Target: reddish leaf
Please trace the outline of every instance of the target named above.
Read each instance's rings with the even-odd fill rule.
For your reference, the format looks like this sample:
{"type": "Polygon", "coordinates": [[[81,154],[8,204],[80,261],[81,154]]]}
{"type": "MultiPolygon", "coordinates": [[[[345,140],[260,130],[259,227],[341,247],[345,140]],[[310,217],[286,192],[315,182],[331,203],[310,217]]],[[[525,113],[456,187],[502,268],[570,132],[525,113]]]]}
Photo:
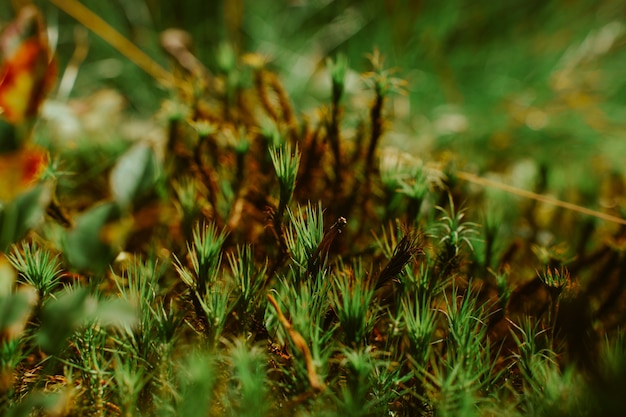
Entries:
{"type": "Polygon", "coordinates": [[[41,176],[48,163],[48,156],[45,150],[31,146],[27,146],[11,153],[0,153],[0,201],[9,201],[19,194],[33,186],[41,176]]]}
{"type": "Polygon", "coordinates": [[[45,30],[38,10],[33,6],[27,6],[21,9],[16,19],[4,29],[0,35],[0,55],[2,59],[0,66],[0,113],[5,120],[13,125],[31,121],[37,113],[46,93],[51,89],[56,73],[55,66],[49,49],[45,30]]]}

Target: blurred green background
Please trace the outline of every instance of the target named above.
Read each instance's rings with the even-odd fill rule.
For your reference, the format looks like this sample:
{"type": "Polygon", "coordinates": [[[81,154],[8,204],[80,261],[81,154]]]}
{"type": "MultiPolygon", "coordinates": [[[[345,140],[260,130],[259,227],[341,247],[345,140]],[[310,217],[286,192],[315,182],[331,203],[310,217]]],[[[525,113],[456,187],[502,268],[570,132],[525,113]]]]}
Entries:
{"type": "MultiPolygon", "coordinates": [[[[422,1],[396,0],[325,0],[259,1],[143,0],[117,1],[83,0],[86,5],[167,68],[168,61],[158,42],[158,34],[166,28],[179,27],[194,35],[196,56],[211,69],[216,70],[216,54],[221,44],[228,43],[241,54],[252,51],[267,56],[300,111],[305,114],[330,98],[330,86],[324,67],[326,57],[345,53],[354,72],[348,105],[364,98],[357,74],[369,69],[365,54],[379,48],[388,67],[397,68],[397,76],[408,80],[406,95],[395,95],[388,110],[394,121],[387,134],[387,142],[425,156],[451,151],[457,158],[479,170],[506,170],[522,161],[531,161],[531,171],[548,173],[548,185],[559,190],[576,187],[584,197],[579,203],[597,202],[599,184],[609,178],[622,177],[626,160],[626,76],[626,1],[622,0],[472,0],[422,1]]],[[[127,110],[145,116],[153,114],[167,95],[153,80],[93,33],[80,32],[80,25],[45,0],[39,0],[56,40],[61,75],[74,50],[77,37],[87,36],[89,49],[70,95],[79,98],[106,86],[119,90],[127,99],[127,110]]],[[[4,1],[0,7],[1,20],[8,20],[12,13],[11,3],[4,1]]]]}

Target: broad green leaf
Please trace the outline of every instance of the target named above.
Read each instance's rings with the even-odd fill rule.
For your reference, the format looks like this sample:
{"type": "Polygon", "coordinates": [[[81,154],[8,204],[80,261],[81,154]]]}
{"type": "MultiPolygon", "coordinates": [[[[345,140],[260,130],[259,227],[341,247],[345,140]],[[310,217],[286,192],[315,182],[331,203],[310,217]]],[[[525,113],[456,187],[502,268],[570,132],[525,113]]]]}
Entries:
{"type": "Polygon", "coordinates": [[[41,314],[41,326],[36,338],[37,342],[44,352],[51,354],[59,354],[67,345],[67,340],[76,329],[88,323],[96,321],[100,326],[114,326],[122,328],[131,327],[137,322],[137,316],[134,310],[127,302],[117,299],[109,299],[99,300],[90,294],[86,288],[70,288],[57,294],[56,298],[51,299],[45,304],[41,314]]]}
{"type": "Polygon", "coordinates": [[[118,161],[111,173],[111,190],[114,198],[122,208],[130,205],[132,201],[153,187],[157,179],[159,171],[159,167],[153,150],[148,146],[144,144],[138,144],[126,152],[118,161]]]}
{"type": "Polygon", "coordinates": [[[45,305],[41,313],[41,326],[39,331],[36,336],[37,342],[44,352],[48,354],[59,354],[66,346],[66,340],[91,314],[96,308],[95,300],[91,299],[85,288],[78,288],[64,291],[54,299],[50,299],[45,305]]]}
{"type": "Polygon", "coordinates": [[[120,299],[100,300],[93,317],[103,326],[111,326],[120,328],[133,327],[137,322],[137,312],[127,301],[120,299]]]}
{"type": "Polygon", "coordinates": [[[113,202],[109,202],[93,207],[79,217],[74,228],[67,235],[64,244],[65,254],[69,263],[78,270],[101,271],[106,268],[116,255],[116,251],[111,244],[111,239],[106,239],[114,225],[120,218],[120,208],[118,204],[113,202]]]}
{"type": "Polygon", "coordinates": [[[7,338],[11,339],[20,334],[30,314],[33,303],[33,299],[32,294],[25,291],[21,291],[7,296],[0,296],[0,340],[7,338]]]}
{"type": "Polygon", "coordinates": [[[45,211],[50,199],[50,194],[49,189],[45,184],[41,184],[19,195],[13,201],[3,206],[0,202],[0,252],[6,252],[9,246],[24,236],[28,230],[38,225],[44,218],[45,211]]]}
{"type": "Polygon", "coordinates": [[[16,281],[17,277],[17,272],[12,266],[10,262],[5,255],[6,254],[0,252],[0,297],[8,296],[12,294],[14,285],[16,281]]]}
{"type": "Polygon", "coordinates": [[[216,372],[213,360],[207,353],[196,352],[188,357],[182,366],[179,372],[179,378],[181,385],[181,397],[179,402],[178,400],[177,414],[183,416],[190,416],[199,417],[208,415],[212,404],[216,379],[216,372]]]}
{"type": "Polygon", "coordinates": [[[62,393],[38,392],[32,392],[25,397],[19,404],[7,410],[3,417],[27,417],[33,415],[34,411],[38,410],[39,412],[43,411],[45,415],[49,415],[46,411],[52,415],[56,415],[54,411],[59,409],[59,404],[64,401],[64,397],[62,393]]]}

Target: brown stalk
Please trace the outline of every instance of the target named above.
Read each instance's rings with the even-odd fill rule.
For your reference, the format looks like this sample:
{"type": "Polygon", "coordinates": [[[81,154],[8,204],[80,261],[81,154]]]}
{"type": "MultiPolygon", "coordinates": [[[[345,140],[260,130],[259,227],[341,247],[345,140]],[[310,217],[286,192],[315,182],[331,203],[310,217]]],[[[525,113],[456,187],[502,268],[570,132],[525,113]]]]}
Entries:
{"type": "Polygon", "coordinates": [[[371,130],[369,146],[366,156],[366,174],[368,178],[371,174],[373,169],[373,163],[375,151],[383,132],[383,127],[384,121],[382,117],[382,113],[385,97],[378,87],[376,90],[376,97],[370,111],[371,130]]]}
{"type": "Polygon", "coordinates": [[[319,270],[320,267],[327,258],[332,244],[337,236],[343,233],[343,231],[348,221],[343,217],[339,217],[337,221],[324,233],[324,236],[309,260],[307,270],[308,275],[315,276],[319,270]]]}
{"type": "MultiPolygon", "coordinates": [[[[375,170],[374,163],[375,152],[384,129],[384,121],[382,116],[385,96],[381,89],[377,84],[376,89],[376,97],[370,109],[370,120],[371,126],[369,143],[365,159],[363,178],[359,178],[355,179],[353,188],[343,203],[343,210],[346,215],[350,214],[355,205],[361,205],[366,213],[366,217],[372,213],[367,213],[368,209],[366,202],[369,202],[372,191],[372,177],[375,170]]],[[[362,147],[358,146],[354,156],[362,155],[361,148],[362,147]]]]}
{"type": "Polygon", "coordinates": [[[257,91],[258,96],[262,106],[273,121],[278,122],[279,118],[278,114],[272,103],[270,99],[269,94],[266,78],[267,71],[260,69],[255,73],[255,84],[257,91]]]}
{"type": "Polygon", "coordinates": [[[297,125],[296,121],[289,97],[283,87],[278,77],[273,73],[267,72],[268,79],[268,84],[272,89],[276,95],[278,100],[279,105],[282,111],[283,119],[287,124],[291,130],[292,134],[295,134],[296,127],[297,125]]]}
{"type": "Polygon", "coordinates": [[[424,253],[422,247],[423,246],[421,234],[415,231],[407,231],[395,248],[391,258],[386,265],[375,278],[376,288],[377,290],[389,282],[402,272],[404,268],[411,260],[416,255],[424,253]]]}
{"type": "Polygon", "coordinates": [[[306,342],[300,333],[296,330],[293,327],[284,315],[274,297],[268,293],[267,296],[268,300],[275,310],[281,324],[287,332],[291,340],[298,350],[300,350],[305,360],[309,382],[312,389],[319,392],[324,391],[326,387],[317,374],[315,368],[312,355],[306,342]]]}
{"type": "Polygon", "coordinates": [[[458,171],[455,175],[459,178],[472,183],[502,190],[512,194],[538,201],[544,203],[552,205],[611,222],[626,225],[626,219],[604,213],[564,201],[519,188],[506,184],[484,178],[470,173],[458,171]]]}
{"type": "Polygon", "coordinates": [[[341,195],[341,186],[343,183],[343,179],[340,142],[341,143],[339,126],[341,114],[341,111],[339,105],[338,98],[333,97],[333,101],[331,104],[331,111],[330,120],[328,126],[328,136],[334,157],[335,167],[335,178],[334,187],[336,195],[341,195]]]}
{"type": "Polygon", "coordinates": [[[203,178],[208,190],[208,198],[213,208],[213,216],[217,224],[221,224],[221,219],[219,219],[219,214],[217,210],[217,195],[218,189],[215,172],[205,163],[202,157],[204,144],[208,141],[208,137],[203,135],[199,137],[199,141],[194,150],[193,159],[196,166],[203,178]]]}
{"type": "Polygon", "coordinates": [[[318,140],[320,136],[320,125],[316,125],[318,126],[312,131],[305,132],[303,143],[302,161],[298,175],[299,181],[299,190],[301,193],[304,189],[305,194],[311,194],[315,188],[316,172],[314,171],[318,168],[321,158],[320,152],[318,150],[318,140]]]}
{"type": "Polygon", "coordinates": [[[270,207],[270,214],[272,218],[272,226],[278,242],[280,251],[280,255],[277,259],[277,269],[279,265],[281,265],[289,251],[287,246],[283,224],[283,220],[286,208],[286,205],[279,202],[279,206],[277,211],[273,211],[270,207]]]}

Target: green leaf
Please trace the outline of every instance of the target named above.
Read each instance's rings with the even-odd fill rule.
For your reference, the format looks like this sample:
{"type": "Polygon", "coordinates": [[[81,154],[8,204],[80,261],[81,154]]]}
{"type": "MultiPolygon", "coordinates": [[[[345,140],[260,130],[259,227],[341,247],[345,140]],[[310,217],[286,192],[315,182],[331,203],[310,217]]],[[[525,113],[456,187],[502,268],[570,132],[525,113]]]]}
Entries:
{"type": "Polygon", "coordinates": [[[10,339],[15,330],[19,330],[27,320],[31,310],[32,304],[31,302],[32,298],[27,292],[22,291],[6,296],[0,297],[0,339],[8,336],[10,339]]]}
{"type": "Polygon", "coordinates": [[[14,270],[10,262],[3,253],[0,253],[0,297],[8,296],[12,294],[14,285],[16,281],[17,275],[17,271],[14,270]]]}
{"type": "Polygon", "coordinates": [[[184,361],[179,372],[179,378],[181,386],[181,394],[177,406],[177,415],[184,416],[195,416],[199,417],[208,415],[210,410],[213,399],[217,373],[216,372],[213,358],[206,353],[202,352],[194,352],[184,361]]]}
{"type": "Polygon", "coordinates": [[[57,294],[56,298],[50,300],[45,304],[41,314],[41,327],[36,337],[37,342],[44,352],[51,354],[59,354],[67,345],[67,339],[80,327],[95,320],[102,326],[131,327],[137,323],[137,316],[134,310],[126,301],[117,299],[109,299],[99,300],[90,294],[86,288],[69,288],[57,294]]]}
{"type": "Polygon", "coordinates": [[[116,256],[116,252],[109,243],[103,240],[103,229],[120,219],[121,211],[119,205],[113,202],[109,202],[93,207],[78,218],[76,225],[67,235],[64,244],[65,254],[69,263],[75,268],[79,270],[100,271],[104,270],[116,256]]]}
{"type": "Polygon", "coordinates": [[[153,187],[158,177],[159,171],[159,166],[153,150],[148,146],[144,144],[138,144],[126,152],[118,161],[111,173],[110,182],[111,190],[114,198],[122,208],[130,205],[132,201],[153,187]]]}
{"type": "Polygon", "coordinates": [[[4,206],[0,205],[0,252],[6,252],[9,246],[24,236],[28,230],[36,226],[43,220],[46,208],[50,199],[50,190],[45,184],[41,184],[19,195],[12,201],[4,206]]]}
{"type": "Polygon", "coordinates": [[[33,392],[28,395],[17,405],[7,410],[6,414],[2,414],[6,417],[27,417],[34,414],[32,413],[36,410],[45,412],[43,414],[47,415],[46,411],[52,412],[59,409],[59,406],[64,400],[62,393],[53,393],[33,392]]]}
{"type": "Polygon", "coordinates": [[[37,342],[44,352],[48,354],[59,354],[66,346],[66,340],[87,318],[96,308],[95,300],[89,297],[88,291],[84,288],[65,290],[56,298],[49,301],[44,307],[41,314],[41,327],[36,337],[37,342]]]}
{"type": "Polygon", "coordinates": [[[133,327],[138,321],[137,312],[126,300],[114,298],[114,299],[100,301],[94,314],[95,317],[102,326],[113,326],[119,328],[133,327]]]}

